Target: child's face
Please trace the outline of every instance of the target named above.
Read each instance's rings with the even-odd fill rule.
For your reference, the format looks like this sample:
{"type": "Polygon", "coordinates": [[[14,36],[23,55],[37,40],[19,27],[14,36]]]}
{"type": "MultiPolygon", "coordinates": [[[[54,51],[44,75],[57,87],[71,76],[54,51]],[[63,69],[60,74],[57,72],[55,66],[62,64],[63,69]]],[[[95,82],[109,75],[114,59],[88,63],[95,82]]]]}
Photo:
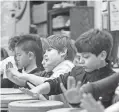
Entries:
{"type": "Polygon", "coordinates": [[[29,64],[30,60],[29,59],[28,53],[27,53],[20,48],[21,47],[16,47],[15,50],[16,55],[16,59],[18,66],[18,68],[26,68],[29,64]]]}
{"type": "Polygon", "coordinates": [[[82,66],[85,70],[86,72],[90,72],[95,70],[99,68],[101,63],[101,59],[99,54],[99,56],[94,55],[96,54],[88,53],[77,53],[75,58],[77,62],[78,67],[79,66],[82,66]]]}
{"type": "Polygon", "coordinates": [[[43,59],[42,63],[44,68],[46,72],[49,72],[53,70],[55,66],[56,67],[62,60],[61,52],[60,54],[58,51],[58,50],[52,48],[48,48],[50,49],[47,49],[43,57],[43,59]]]}

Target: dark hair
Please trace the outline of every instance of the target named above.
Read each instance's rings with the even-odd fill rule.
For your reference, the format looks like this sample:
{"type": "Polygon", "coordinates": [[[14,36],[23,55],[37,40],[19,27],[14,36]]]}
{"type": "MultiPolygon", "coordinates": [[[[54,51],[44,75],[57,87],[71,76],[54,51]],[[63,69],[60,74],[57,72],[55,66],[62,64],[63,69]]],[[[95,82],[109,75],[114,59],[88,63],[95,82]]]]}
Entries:
{"type": "Polygon", "coordinates": [[[42,70],[43,68],[42,64],[43,56],[42,44],[39,36],[34,34],[28,34],[26,35],[20,35],[21,38],[20,39],[16,45],[17,47],[21,47],[22,50],[26,52],[30,52],[29,51],[33,52],[36,57],[36,62],[37,66],[41,68],[42,70]]]}
{"type": "Polygon", "coordinates": [[[3,60],[7,58],[9,56],[7,51],[5,50],[7,49],[1,48],[1,59],[3,59],[3,60]]]}
{"type": "Polygon", "coordinates": [[[64,34],[55,34],[57,35],[52,35],[47,38],[50,48],[51,47],[59,51],[60,52],[62,52],[64,49],[65,47],[67,50],[67,54],[66,59],[71,60],[71,62],[74,58],[75,50],[73,46],[72,40],[70,39],[71,38],[64,34]]]}
{"type": "Polygon", "coordinates": [[[11,38],[10,38],[8,42],[9,48],[9,50],[14,51],[16,43],[20,40],[21,37],[19,36],[15,36],[11,38]]]}
{"type": "Polygon", "coordinates": [[[82,52],[90,52],[96,55],[97,57],[103,50],[107,52],[107,56],[106,60],[108,60],[109,56],[110,56],[113,45],[113,40],[112,36],[108,31],[104,30],[94,29],[92,29],[83,34],[78,38],[77,39],[75,43],[75,45],[77,49],[77,51],[81,53],[82,52]]]}

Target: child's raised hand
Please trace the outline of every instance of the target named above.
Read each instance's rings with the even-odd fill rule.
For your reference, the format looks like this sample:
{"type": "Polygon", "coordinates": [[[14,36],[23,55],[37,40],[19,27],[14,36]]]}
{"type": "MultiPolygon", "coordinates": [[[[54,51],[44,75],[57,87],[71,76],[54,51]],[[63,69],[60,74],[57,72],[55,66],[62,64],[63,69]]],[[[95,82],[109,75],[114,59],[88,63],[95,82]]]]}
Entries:
{"type": "Polygon", "coordinates": [[[63,92],[65,97],[68,102],[68,103],[72,104],[76,104],[81,102],[80,101],[82,97],[83,91],[80,90],[81,84],[81,82],[78,82],[77,86],[76,83],[76,82],[74,78],[70,76],[68,77],[67,86],[67,91],[65,88],[63,84],[61,82],[60,86],[63,92]]]}
{"type": "Polygon", "coordinates": [[[17,70],[14,68],[13,69],[13,64],[11,62],[7,62],[9,63],[6,65],[6,73],[8,78],[15,76],[19,77],[20,78],[24,78],[25,75],[21,73],[17,70]]]}
{"type": "Polygon", "coordinates": [[[15,71],[14,67],[13,69],[13,64],[11,62],[7,62],[9,63],[6,65],[6,74],[8,78],[9,78],[13,77],[13,73],[11,73],[15,71]]]}
{"type": "Polygon", "coordinates": [[[104,112],[104,108],[102,104],[100,104],[102,103],[98,101],[97,103],[96,101],[92,96],[91,94],[83,94],[83,99],[81,101],[81,105],[80,106],[84,109],[85,109],[89,112],[104,112]]]}

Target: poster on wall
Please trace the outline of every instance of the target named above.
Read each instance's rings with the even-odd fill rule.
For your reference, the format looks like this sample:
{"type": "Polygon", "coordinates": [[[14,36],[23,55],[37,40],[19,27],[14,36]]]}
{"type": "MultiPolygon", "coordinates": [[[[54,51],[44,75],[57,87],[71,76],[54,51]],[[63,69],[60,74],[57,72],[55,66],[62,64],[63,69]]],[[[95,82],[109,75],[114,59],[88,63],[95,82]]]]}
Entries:
{"type": "Polygon", "coordinates": [[[110,30],[113,31],[117,31],[118,30],[119,32],[119,0],[114,0],[116,1],[111,1],[110,4],[110,30]]]}

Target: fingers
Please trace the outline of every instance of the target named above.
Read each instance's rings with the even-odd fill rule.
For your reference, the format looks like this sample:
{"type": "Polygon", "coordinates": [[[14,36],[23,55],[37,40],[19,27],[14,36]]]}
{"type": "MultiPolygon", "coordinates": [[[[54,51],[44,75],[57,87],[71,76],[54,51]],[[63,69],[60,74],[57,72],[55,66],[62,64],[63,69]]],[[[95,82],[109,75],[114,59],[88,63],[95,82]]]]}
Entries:
{"type": "Polygon", "coordinates": [[[79,80],[76,87],[78,91],[80,90],[81,86],[81,82],[79,80]]]}
{"type": "Polygon", "coordinates": [[[92,97],[90,94],[83,94],[83,99],[80,101],[82,102],[81,105],[82,108],[88,108],[88,109],[92,107],[96,104],[96,102],[92,97]]]}
{"type": "Polygon", "coordinates": [[[83,97],[82,102],[81,100],[81,105],[80,106],[85,109],[89,111],[87,112],[104,112],[104,108],[100,102],[96,102],[96,101],[92,96],[91,94],[86,94],[88,95],[84,94],[83,97]]]}
{"type": "Polygon", "coordinates": [[[74,78],[75,77],[69,76],[67,82],[67,89],[70,89],[75,87],[76,86],[76,82],[74,78]]]}
{"type": "Polygon", "coordinates": [[[7,66],[6,64],[6,70],[10,69],[8,68],[13,68],[13,64],[11,62],[8,62],[7,66]]]}
{"type": "Polygon", "coordinates": [[[86,94],[88,95],[84,94],[83,97],[86,102],[89,102],[90,105],[95,105],[96,104],[96,100],[93,98],[91,94],[86,94]]]}
{"type": "Polygon", "coordinates": [[[13,68],[13,64],[10,62],[9,61],[7,65],[6,63],[6,73],[7,77],[11,77],[10,72],[11,74],[10,69],[11,68],[13,68]]]}
{"type": "Polygon", "coordinates": [[[63,93],[65,93],[67,91],[62,82],[61,84],[60,82],[60,86],[63,93]]]}
{"type": "Polygon", "coordinates": [[[19,88],[22,92],[33,97],[38,98],[40,96],[36,93],[33,93],[33,92],[26,88],[19,88]]]}

